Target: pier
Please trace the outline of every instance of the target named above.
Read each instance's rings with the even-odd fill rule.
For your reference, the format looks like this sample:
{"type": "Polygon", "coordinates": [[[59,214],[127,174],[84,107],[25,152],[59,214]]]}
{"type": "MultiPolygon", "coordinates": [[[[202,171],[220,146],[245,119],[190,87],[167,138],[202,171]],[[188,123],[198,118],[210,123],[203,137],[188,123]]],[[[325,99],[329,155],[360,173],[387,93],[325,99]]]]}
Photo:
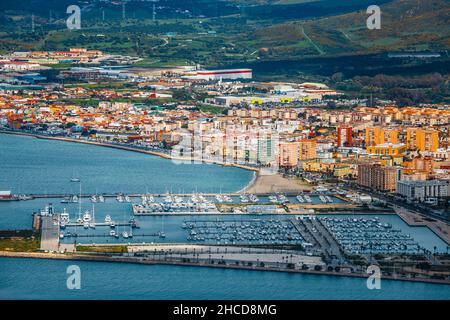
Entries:
{"type": "MultiPolygon", "coordinates": [[[[128,193],[118,192],[116,193],[101,193],[93,194],[89,193],[79,194],[28,194],[25,195],[33,199],[42,199],[63,198],[75,195],[82,198],[90,198],[94,196],[102,196],[106,198],[115,198],[120,195],[127,196],[134,198],[145,196],[164,197],[170,193],[128,193]]],[[[210,193],[206,192],[188,193],[172,193],[171,191],[170,196],[190,197],[194,195],[201,195],[209,197],[221,196],[239,197],[242,193],[210,193]]],[[[283,192],[283,194],[289,197],[294,197],[298,195],[298,192],[283,192]]],[[[347,202],[348,200],[337,194],[326,193],[326,195],[332,196],[340,199],[347,202]]],[[[261,197],[268,197],[276,193],[258,193],[257,195],[261,197]]],[[[318,196],[322,194],[322,193],[311,192],[307,195],[314,196],[318,196]]]]}
{"type": "Polygon", "coordinates": [[[42,216],[41,219],[42,226],[41,229],[41,245],[40,249],[44,251],[58,251],[59,247],[59,226],[58,222],[54,218],[54,216],[42,216]]]}

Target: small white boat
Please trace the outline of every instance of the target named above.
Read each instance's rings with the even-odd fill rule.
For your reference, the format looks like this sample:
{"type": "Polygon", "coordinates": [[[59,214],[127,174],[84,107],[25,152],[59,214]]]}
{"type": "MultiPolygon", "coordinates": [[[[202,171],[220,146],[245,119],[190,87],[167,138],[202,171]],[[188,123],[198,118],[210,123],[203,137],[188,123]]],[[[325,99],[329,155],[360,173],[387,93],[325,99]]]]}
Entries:
{"type": "Polygon", "coordinates": [[[249,201],[249,200],[247,196],[247,195],[244,194],[240,196],[240,199],[242,203],[248,203],[249,201]]]}
{"type": "Polygon", "coordinates": [[[110,215],[106,215],[104,221],[106,224],[111,224],[112,220],[110,215]]]}
{"type": "Polygon", "coordinates": [[[326,203],[327,202],[326,198],[322,195],[319,195],[319,198],[322,203],[326,203]]]}
{"type": "Polygon", "coordinates": [[[65,208],[63,212],[63,213],[60,214],[60,221],[62,224],[66,224],[69,223],[70,219],[69,216],[69,212],[68,214],[65,208]]]}
{"type": "Polygon", "coordinates": [[[92,219],[91,215],[87,210],[83,215],[83,222],[90,222],[92,219]]]}
{"type": "Polygon", "coordinates": [[[115,237],[116,235],[116,234],[115,230],[110,230],[109,234],[111,234],[109,235],[115,237]]]}

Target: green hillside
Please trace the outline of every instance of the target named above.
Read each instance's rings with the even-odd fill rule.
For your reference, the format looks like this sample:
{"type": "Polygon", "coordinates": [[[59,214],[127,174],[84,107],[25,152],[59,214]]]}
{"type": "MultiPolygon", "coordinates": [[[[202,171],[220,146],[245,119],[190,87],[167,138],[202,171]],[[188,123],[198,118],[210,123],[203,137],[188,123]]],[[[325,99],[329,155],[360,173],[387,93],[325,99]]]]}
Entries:
{"type": "Polygon", "coordinates": [[[397,0],[380,6],[382,11],[382,25],[381,30],[368,30],[366,26],[367,14],[363,11],[323,18],[318,20],[287,22],[256,30],[254,34],[260,47],[272,58],[301,57],[309,55],[364,54],[398,50],[407,51],[441,51],[448,50],[450,46],[450,29],[448,25],[450,18],[450,6],[447,0],[397,0]]]}

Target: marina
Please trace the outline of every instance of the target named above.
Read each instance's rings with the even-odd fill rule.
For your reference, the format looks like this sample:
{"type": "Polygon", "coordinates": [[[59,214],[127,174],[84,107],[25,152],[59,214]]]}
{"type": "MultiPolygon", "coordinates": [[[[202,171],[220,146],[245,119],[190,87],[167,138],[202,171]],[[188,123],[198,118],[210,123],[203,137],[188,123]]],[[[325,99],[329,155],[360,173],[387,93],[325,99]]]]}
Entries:
{"type": "Polygon", "coordinates": [[[396,215],[344,215],[334,216],[326,215],[232,214],[210,215],[204,213],[172,215],[135,215],[131,212],[103,213],[98,208],[105,204],[97,204],[95,210],[85,211],[81,216],[77,211],[78,204],[74,204],[75,210],[71,217],[68,210],[63,208],[60,214],[50,204],[39,212],[44,217],[51,216],[58,227],[59,241],[64,244],[89,243],[121,243],[125,242],[136,243],[198,243],[228,245],[246,244],[251,245],[301,245],[308,248],[311,236],[315,243],[321,243],[319,234],[326,232],[335,240],[340,248],[346,252],[353,254],[400,253],[420,254],[425,249],[429,251],[445,252],[448,245],[425,227],[409,227],[396,215]],[[310,227],[302,230],[295,226],[296,221],[313,221],[310,227]]]}
{"type": "Polygon", "coordinates": [[[350,253],[356,254],[360,253],[364,254],[387,253],[402,253],[417,254],[422,251],[420,245],[408,234],[403,233],[400,229],[393,228],[392,224],[386,223],[382,223],[378,217],[374,217],[370,219],[364,218],[349,218],[327,217],[318,217],[318,222],[328,229],[344,250],[350,253]]]}
{"type": "Polygon", "coordinates": [[[187,233],[187,241],[223,244],[256,244],[263,245],[270,244],[274,245],[293,244],[299,244],[303,242],[303,238],[295,229],[290,220],[278,219],[271,219],[254,219],[236,220],[232,221],[217,219],[215,221],[205,220],[188,220],[182,223],[182,227],[187,233]]]}

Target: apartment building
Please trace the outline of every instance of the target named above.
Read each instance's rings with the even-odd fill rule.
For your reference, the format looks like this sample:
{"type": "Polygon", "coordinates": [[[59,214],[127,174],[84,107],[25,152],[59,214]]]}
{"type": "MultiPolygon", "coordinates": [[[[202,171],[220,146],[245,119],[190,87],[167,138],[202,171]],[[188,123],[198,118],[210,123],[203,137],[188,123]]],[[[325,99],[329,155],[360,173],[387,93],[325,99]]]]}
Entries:
{"type": "Polygon", "coordinates": [[[374,189],[380,191],[395,191],[397,186],[397,182],[399,177],[400,172],[398,168],[390,166],[388,167],[382,166],[379,164],[374,164],[369,163],[365,164],[358,164],[358,174],[357,183],[362,186],[374,189]]]}

